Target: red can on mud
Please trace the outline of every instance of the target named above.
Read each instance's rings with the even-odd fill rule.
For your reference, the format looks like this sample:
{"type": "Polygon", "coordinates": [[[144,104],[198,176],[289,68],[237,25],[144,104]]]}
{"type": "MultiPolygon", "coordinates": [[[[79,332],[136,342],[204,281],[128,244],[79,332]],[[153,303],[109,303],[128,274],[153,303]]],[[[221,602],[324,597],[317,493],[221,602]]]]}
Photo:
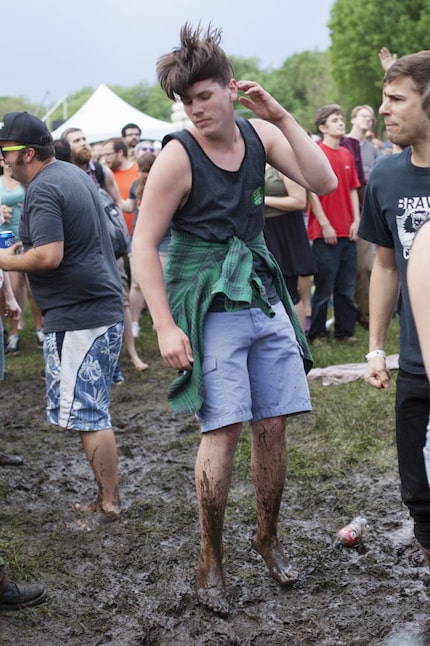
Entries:
{"type": "Polygon", "coordinates": [[[362,536],[368,528],[367,520],[362,516],[357,516],[347,525],[337,532],[335,541],[335,545],[342,545],[348,547],[355,547],[361,540],[362,536]]]}

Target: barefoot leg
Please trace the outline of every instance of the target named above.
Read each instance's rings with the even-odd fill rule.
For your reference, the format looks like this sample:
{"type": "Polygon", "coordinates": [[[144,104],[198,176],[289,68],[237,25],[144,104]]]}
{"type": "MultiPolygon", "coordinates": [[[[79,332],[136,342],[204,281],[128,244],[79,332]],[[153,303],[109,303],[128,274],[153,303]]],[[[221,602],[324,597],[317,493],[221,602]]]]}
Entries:
{"type": "Polygon", "coordinates": [[[106,429],[98,431],[81,432],[82,443],[87,457],[93,471],[98,487],[98,494],[97,498],[100,502],[100,509],[105,513],[120,516],[121,510],[118,487],[117,456],[115,438],[112,429],[106,429]]]}
{"type": "Polygon", "coordinates": [[[222,563],[223,550],[222,545],[222,535],[225,509],[228,493],[230,487],[233,458],[241,430],[241,423],[203,434],[196,461],[195,474],[196,489],[198,501],[201,536],[201,545],[197,568],[196,591],[200,603],[221,616],[227,616],[229,608],[225,587],[222,563]]]}
{"type": "Polygon", "coordinates": [[[252,469],[256,494],[257,518],[257,530],[253,538],[252,544],[254,548],[264,559],[272,577],[285,587],[297,581],[298,574],[292,569],[277,535],[277,527],[282,496],[286,473],[287,459],[287,451],[285,431],[285,420],[280,416],[259,421],[252,426],[252,469]]]}

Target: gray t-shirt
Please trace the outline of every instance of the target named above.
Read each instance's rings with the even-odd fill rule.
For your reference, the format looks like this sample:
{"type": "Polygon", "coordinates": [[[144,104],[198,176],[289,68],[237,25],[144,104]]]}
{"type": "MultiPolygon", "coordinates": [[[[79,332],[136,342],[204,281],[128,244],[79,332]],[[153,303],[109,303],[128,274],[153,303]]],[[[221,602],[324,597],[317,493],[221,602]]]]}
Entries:
{"type": "Polygon", "coordinates": [[[366,139],[360,142],[360,147],[362,162],[363,169],[365,176],[367,182],[371,171],[374,165],[380,154],[376,146],[366,139]]]}
{"type": "Polygon", "coordinates": [[[76,330],[115,324],[123,319],[123,308],[120,276],[106,225],[106,217],[95,185],[81,169],[69,163],[54,161],[41,169],[27,187],[20,224],[20,236],[25,250],[58,241],[64,241],[64,256],[59,266],[46,272],[29,273],[30,283],[36,302],[44,317],[44,332],[54,332],[76,330]]]}

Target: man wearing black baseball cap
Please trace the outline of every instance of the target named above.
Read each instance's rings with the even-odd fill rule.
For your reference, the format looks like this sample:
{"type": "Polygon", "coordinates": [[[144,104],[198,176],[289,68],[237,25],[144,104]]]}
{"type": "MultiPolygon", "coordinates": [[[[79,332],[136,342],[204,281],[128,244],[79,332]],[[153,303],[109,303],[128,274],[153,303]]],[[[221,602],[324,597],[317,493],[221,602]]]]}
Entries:
{"type": "Polygon", "coordinates": [[[0,140],[7,142],[13,141],[21,144],[38,145],[44,146],[53,142],[52,137],[45,123],[30,113],[24,112],[12,112],[5,115],[2,126],[0,130],[0,140]]]}
{"type": "Polygon", "coordinates": [[[44,349],[48,421],[64,428],[79,431],[85,451],[99,488],[95,503],[77,508],[96,512],[86,524],[119,520],[121,509],[118,487],[117,452],[109,411],[110,400],[109,395],[113,372],[120,352],[123,328],[123,308],[120,278],[106,223],[106,217],[95,185],[83,171],[72,164],[56,160],[51,135],[45,123],[25,111],[5,114],[0,132],[0,157],[9,168],[12,176],[27,186],[19,230],[24,252],[16,255],[17,245],[0,250],[0,270],[28,272],[34,297],[44,317],[45,344],[44,349]]]}
{"type": "Polygon", "coordinates": [[[12,172],[12,177],[23,184],[27,184],[33,179],[32,172],[36,175],[43,166],[54,160],[53,139],[45,123],[33,115],[26,112],[12,112],[5,115],[0,130],[0,154],[4,160],[5,164],[9,166],[12,172]]]}

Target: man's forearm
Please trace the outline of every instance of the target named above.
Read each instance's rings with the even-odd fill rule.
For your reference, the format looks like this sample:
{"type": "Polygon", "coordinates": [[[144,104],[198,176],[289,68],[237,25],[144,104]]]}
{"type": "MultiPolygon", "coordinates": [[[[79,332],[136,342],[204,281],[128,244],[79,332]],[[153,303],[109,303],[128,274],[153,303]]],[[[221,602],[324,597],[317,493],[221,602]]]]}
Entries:
{"type": "Polygon", "coordinates": [[[372,271],[369,288],[369,351],[384,348],[388,329],[396,306],[399,295],[399,284],[397,271],[393,271],[382,268],[375,264],[372,271]]]}
{"type": "Polygon", "coordinates": [[[309,203],[311,208],[314,215],[321,227],[325,225],[330,224],[330,222],[325,213],[323,209],[320,201],[318,196],[314,193],[310,192],[309,195],[309,203]]]}
{"type": "Polygon", "coordinates": [[[19,246],[6,250],[0,250],[0,269],[7,271],[15,271],[28,273],[35,272],[42,272],[57,268],[63,259],[64,246],[63,242],[55,242],[37,247],[33,247],[23,253],[17,253],[19,246]]]}

